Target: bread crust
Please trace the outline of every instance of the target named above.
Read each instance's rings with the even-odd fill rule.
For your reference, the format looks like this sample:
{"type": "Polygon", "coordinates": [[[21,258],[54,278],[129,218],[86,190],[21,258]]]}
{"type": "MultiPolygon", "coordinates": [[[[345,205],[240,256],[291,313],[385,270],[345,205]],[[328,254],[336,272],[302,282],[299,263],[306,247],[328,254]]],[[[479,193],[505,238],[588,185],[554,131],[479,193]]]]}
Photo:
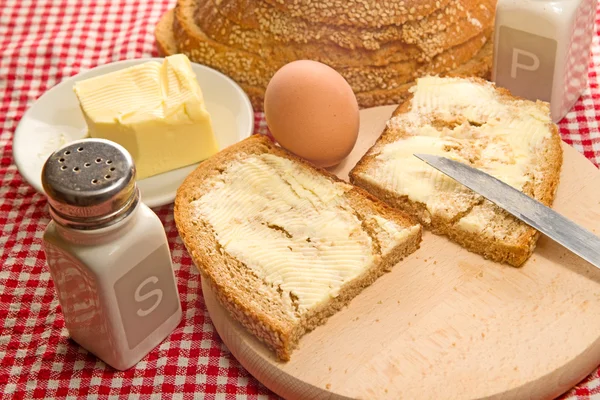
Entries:
{"type": "Polygon", "coordinates": [[[379,27],[387,25],[400,25],[413,20],[419,20],[440,8],[446,7],[450,0],[407,0],[403,1],[389,0],[347,0],[340,2],[305,0],[263,0],[266,2],[288,13],[292,16],[327,24],[338,25],[351,25],[363,27],[379,27]]]}
{"type": "MultiPolygon", "coordinates": [[[[266,287],[262,280],[223,249],[216,240],[209,224],[197,215],[190,204],[211,189],[211,178],[221,174],[232,160],[242,160],[249,155],[269,153],[292,160],[313,173],[323,175],[333,183],[342,181],[325,170],[317,168],[273,144],[268,138],[262,135],[255,135],[218,153],[204,162],[188,176],[177,192],[174,211],[176,225],[183,242],[195,264],[216,295],[220,303],[243,325],[258,338],[274,350],[281,360],[288,360],[299,339],[307,332],[324,323],[327,318],[345,305],[361,291],[403,258],[417,249],[421,239],[421,229],[401,243],[397,244],[391,252],[376,257],[376,262],[362,275],[343,285],[337,297],[306,313],[300,319],[294,320],[281,311],[283,307],[275,288],[266,287]]],[[[369,215],[379,215],[404,227],[418,226],[413,219],[381,202],[361,188],[352,187],[345,195],[359,218],[364,221],[369,215]]]]}
{"type": "Polygon", "coordinates": [[[428,60],[445,51],[461,44],[491,28],[493,20],[496,0],[486,0],[479,2],[471,0],[451,0],[447,6],[418,21],[410,21],[400,26],[392,25],[376,28],[343,27],[309,22],[289,15],[263,2],[254,0],[207,0],[198,2],[196,22],[209,37],[218,42],[254,53],[269,59],[281,59],[285,62],[307,54],[313,57],[321,57],[320,61],[336,67],[371,65],[378,66],[409,60],[428,60]]]}
{"type": "MultiPolygon", "coordinates": [[[[264,93],[268,79],[259,77],[274,73],[275,69],[271,65],[267,72],[265,62],[257,57],[240,57],[240,52],[234,49],[200,37],[196,33],[203,34],[200,28],[192,26],[189,30],[184,29],[179,22],[182,17],[186,21],[184,10],[178,6],[176,11],[183,14],[179,19],[175,18],[175,11],[169,11],[163,15],[156,28],[155,33],[159,50],[162,55],[168,55],[181,52],[187,55],[192,61],[202,63],[228,74],[246,91],[256,111],[263,111],[264,93]]],[[[371,90],[360,90],[354,86],[355,95],[361,108],[367,108],[376,106],[402,103],[406,97],[407,91],[413,84],[414,75],[409,79],[398,79],[396,88],[392,86],[389,81],[382,79],[378,81],[369,76],[366,80],[376,87],[371,90]]],[[[448,59],[440,58],[442,69],[439,75],[458,76],[476,76],[488,79],[490,75],[493,46],[488,40],[479,51],[469,60],[456,68],[446,71],[448,59]]],[[[431,73],[437,73],[435,69],[416,71],[416,76],[431,73]]],[[[360,80],[359,76],[352,80],[360,80]]]]}
{"type": "MultiPolygon", "coordinates": [[[[363,176],[373,162],[379,151],[384,145],[398,140],[403,136],[403,132],[397,132],[386,126],[382,134],[376,142],[350,172],[349,176],[352,183],[362,187],[383,201],[417,218],[419,222],[436,234],[445,235],[468,250],[482,255],[487,258],[497,262],[503,262],[516,267],[520,266],[533,254],[539,233],[492,203],[475,194],[481,199],[453,220],[448,220],[432,217],[423,203],[411,201],[407,196],[395,193],[366,180],[363,176]],[[496,240],[476,232],[470,232],[457,226],[458,220],[472,212],[477,212],[483,209],[492,212],[495,216],[494,222],[517,234],[514,240],[496,240]]],[[[561,139],[556,124],[550,123],[547,128],[552,134],[546,141],[544,150],[536,161],[541,167],[541,175],[545,179],[536,179],[534,183],[525,187],[523,192],[548,206],[551,206],[559,183],[562,160],[561,139]]],[[[412,95],[409,95],[404,103],[398,106],[393,113],[392,117],[411,111],[412,95]]],[[[525,99],[513,96],[507,89],[494,87],[498,95],[508,101],[525,99]]],[[[480,84],[491,84],[478,78],[467,78],[480,84]]],[[[546,103],[538,102],[538,107],[546,103]]]]}
{"type": "MultiPolygon", "coordinates": [[[[198,0],[179,0],[175,13],[174,31],[180,50],[193,60],[217,69],[241,83],[265,88],[277,70],[293,60],[319,58],[318,53],[299,52],[289,59],[262,58],[247,49],[234,48],[209,38],[196,21],[194,17],[198,4],[198,0]]],[[[486,42],[490,31],[476,36],[466,42],[438,55],[429,62],[410,61],[395,63],[380,67],[368,65],[363,65],[352,67],[336,67],[337,71],[345,78],[356,93],[382,89],[392,89],[412,80],[418,75],[444,73],[473,58],[486,42]]],[[[271,48],[275,52],[285,52],[288,46],[278,46],[271,48]]],[[[262,46],[267,49],[267,43],[262,46]]]]}
{"type": "Polygon", "coordinates": [[[178,53],[178,47],[173,32],[174,9],[170,9],[163,14],[155,27],[154,34],[159,55],[165,57],[178,53]]]}
{"type": "MultiPolygon", "coordinates": [[[[385,89],[355,93],[358,103],[361,108],[367,108],[385,105],[395,105],[404,103],[409,95],[408,91],[414,84],[414,82],[410,82],[393,89],[385,89]]],[[[490,78],[490,71],[493,48],[492,44],[488,42],[476,56],[468,62],[458,68],[440,76],[467,77],[473,76],[488,79],[490,78]]],[[[259,87],[238,83],[250,98],[255,110],[262,111],[264,106],[264,93],[265,89],[259,87]]]]}

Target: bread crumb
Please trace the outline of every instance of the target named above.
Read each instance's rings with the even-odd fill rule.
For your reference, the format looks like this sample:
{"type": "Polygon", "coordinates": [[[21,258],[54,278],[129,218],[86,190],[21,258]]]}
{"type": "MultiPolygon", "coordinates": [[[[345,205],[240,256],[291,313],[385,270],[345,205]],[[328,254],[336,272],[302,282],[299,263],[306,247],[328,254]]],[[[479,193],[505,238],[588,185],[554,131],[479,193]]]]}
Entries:
{"type": "Polygon", "coordinates": [[[331,387],[331,384],[329,383],[327,384],[326,385],[326,389],[328,389],[328,391],[331,387]]]}
{"type": "Polygon", "coordinates": [[[400,300],[398,300],[397,303],[400,304],[400,300]]]}
{"type": "Polygon", "coordinates": [[[386,393],[388,393],[388,389],[387,388],[383,391],[386,393]]]}
{"type": "Polygon", "coordinates": [[[456,343],[454,341],[452,344],[453,347],[456,347],[456,343]]]}
{"type": "Polygon", "coordinates": [[[378,304],[382,304],[382,301],[381,300],[376,303],[378,304]]]}
{"type": "Polygon", "coordinates": [[[374,320],[377,322],[380,322],[380,320],[378,319],[374,320]]]}
{"type": "Polygon", "coordinates": [[[457,291],[457,287],[455,285],[453,288],[454,291],[457,291]]]}
{"type": "Polygon", "coordinates": [[[433,264],[436,265],[437,265],[437,261],[434,261],[433,264]]]}
{"type": "Polygon", "coordinates": [[[481,272],[483,271],[479,272],[478,276],[481,277],[483,277],[483,272],[481,272]]]}
{"type": "Polygon", "coordinates": [[[518,367],[515,366],[514,369],[516,372],[518,369],[518,367]]]}
{"type": "Polygon", "coordinates": [[[330,370],[328,371],[332,371],[332,367],[330,365],[328,369],[330,370]]]}
{"type": "Polygon", "coordinates": [[[344,373],[347,374],[347,369],[346,370],[345,368],[344,373]]]}
{"type": "Polygon", "coordinates": [[[481,334],[482,338],[485,338],[485,333],[482,332],[481,334]]]}

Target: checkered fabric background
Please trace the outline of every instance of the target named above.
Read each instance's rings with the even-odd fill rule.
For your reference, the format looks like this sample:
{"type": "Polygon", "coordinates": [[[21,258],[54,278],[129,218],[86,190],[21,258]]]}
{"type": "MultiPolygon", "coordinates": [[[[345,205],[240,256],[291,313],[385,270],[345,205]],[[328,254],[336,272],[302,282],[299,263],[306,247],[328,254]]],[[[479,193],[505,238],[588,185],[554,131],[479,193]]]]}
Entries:
{"type": "MultiPolygon", "coordinates": [[[[25,183],[17,171],[12,156],[12,135],[23,113],[40,95],[63,79],[84,70],[113,61],[156,55],[152,29],[163,12],[173,6],[174,0],[0,0],[0,294],[0,398],[106,398],[137,397],[248,399],[276,397],[244,370],[222,343],[210,322],[201,293],[199,276],[177,235],[170,205],[155,209],[164,224],[170,242],[185,319],[169,338],[129,371],[116,372],[70,341],[41,247],[42,233],[49,220],[45,199],[25,183]]],[[[595,39],[589,87],[574,109],[560,124],[562,137],[597,165],[600,161],[600,135],[597,128],[600,115],[600,90],[597,85],[600,68],[600,46],[595,39]]],[[[600,376],[598,370],[565,395],[564,399],[585,399],[600,398],[600,376]]],[[[265,132],[264,118],[257,113],[255,123],[258,132],[265,132]]]]}

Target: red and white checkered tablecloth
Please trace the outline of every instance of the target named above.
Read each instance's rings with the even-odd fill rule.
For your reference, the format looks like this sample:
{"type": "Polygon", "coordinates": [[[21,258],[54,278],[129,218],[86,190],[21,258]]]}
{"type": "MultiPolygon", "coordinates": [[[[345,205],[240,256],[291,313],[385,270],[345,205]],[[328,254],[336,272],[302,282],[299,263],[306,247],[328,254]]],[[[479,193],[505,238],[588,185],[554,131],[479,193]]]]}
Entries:
{"type": "MultiPolygon", "coordinates": [[[[154,26],[163,12],[174,5],[175,0],[0,0],[0,330],[0,398],[110,398],[133,397],[232,399],[277,398],[246,372],[223,345],[210,321],[201,292],[199,276],[176,232],[171,205],[155,209],[163,222],[170,242],[183,309],[184,319],[177,329],[159,346],[134,367],[124,372],[115,371],[70,341],[41,246],[42,234],[49,220],[45,198],[22,180],[14,163],[12,153],[13,132],[26,109],[45,91],[65,78],[92,67],[114,61],[156,55],[153,33],[154,26]]],[[[600,89],[597,82],[600,69],[600,47],[597,36],[594,44],[589,87],[574,109],[560,124],[562,137],[597,165],[600,161],[600,89]]],[[[584,399],[600,398],[600,374],[598,369],[563,398],[584,399]]],[[[257,132],[265,132],[264,118],[258,113],[255,120],[257,132]]]]}

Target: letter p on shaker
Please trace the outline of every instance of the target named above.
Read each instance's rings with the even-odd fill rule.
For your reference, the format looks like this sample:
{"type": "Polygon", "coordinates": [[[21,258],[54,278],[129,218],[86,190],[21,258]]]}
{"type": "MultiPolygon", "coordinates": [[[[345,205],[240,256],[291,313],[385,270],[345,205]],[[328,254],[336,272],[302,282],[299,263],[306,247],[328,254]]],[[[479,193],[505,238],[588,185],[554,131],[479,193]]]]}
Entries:
{"type": "Polygon", "coordinates": [[[500,87],[506,88],[513,94],[533,101],[540,100],[549,102],[553,121],[558,122],[567,114],[587,87],[590,51],[594,30],[597,0],[563,0],[559,1],[537,0],[498,0],[496,11],[494,38],[494,58],[492,72],[492,80],[500,87]]]}

